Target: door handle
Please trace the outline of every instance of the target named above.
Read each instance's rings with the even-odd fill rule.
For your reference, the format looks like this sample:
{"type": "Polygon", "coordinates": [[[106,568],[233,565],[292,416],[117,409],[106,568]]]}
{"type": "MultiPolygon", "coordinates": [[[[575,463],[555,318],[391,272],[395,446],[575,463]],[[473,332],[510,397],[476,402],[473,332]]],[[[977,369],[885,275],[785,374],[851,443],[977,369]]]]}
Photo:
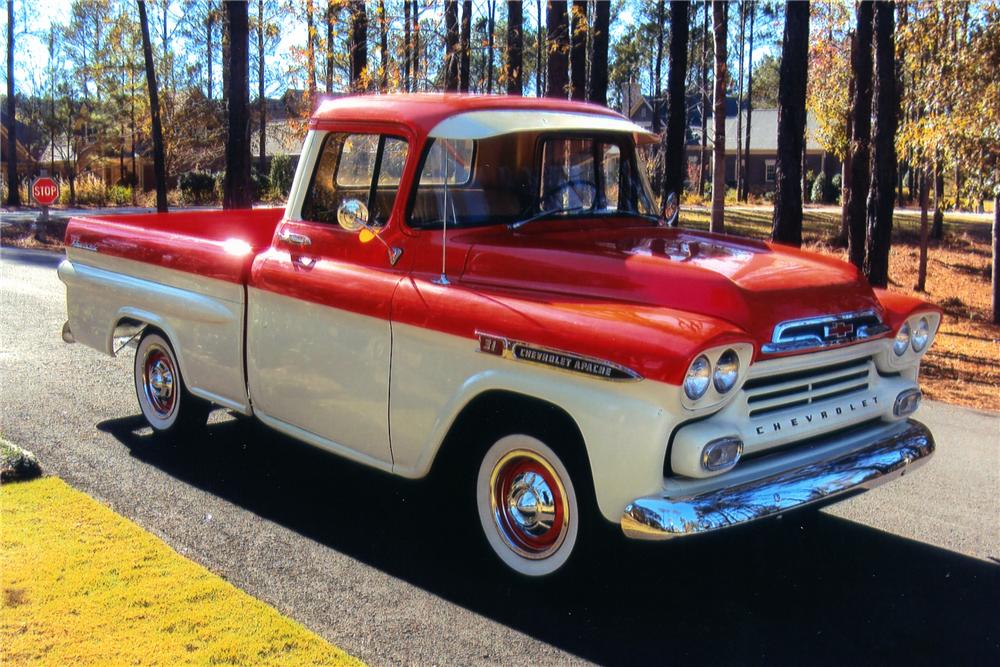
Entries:
{"type": "Polygon", "coordinates": [[[281,242],[296,246],[303,247],[311,245],[311,240],[308,236],[301,234],[290,232],[286,230],[282,230],[278,237],[281,242]]]}

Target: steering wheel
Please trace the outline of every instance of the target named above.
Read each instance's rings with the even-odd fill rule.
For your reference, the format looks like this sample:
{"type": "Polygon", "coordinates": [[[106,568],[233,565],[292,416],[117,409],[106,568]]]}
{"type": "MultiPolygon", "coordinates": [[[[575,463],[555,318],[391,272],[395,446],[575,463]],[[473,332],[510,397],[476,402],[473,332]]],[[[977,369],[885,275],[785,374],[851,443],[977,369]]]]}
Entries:
{"type": "Polygon", "coordinates": [[[582,203],[584,200],[577,189],[578,186],[583,186],[589,188],[593,191],[592,201],[595,200],[598,190],[595,183],[581,179],[572,179],[559,183],[545,192],[541,199],[542,205],[551,198],[561,194],[565,190],[572,189],[582,203]]]}

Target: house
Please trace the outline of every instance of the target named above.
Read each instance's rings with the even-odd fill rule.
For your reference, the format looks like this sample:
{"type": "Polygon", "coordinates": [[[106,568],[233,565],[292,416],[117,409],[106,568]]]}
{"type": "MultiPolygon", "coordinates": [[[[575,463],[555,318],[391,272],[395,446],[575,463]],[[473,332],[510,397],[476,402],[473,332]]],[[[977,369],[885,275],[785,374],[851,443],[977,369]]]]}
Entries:
{"type": "MultiPolygon", "coordinates": [[[[747,175],[749,191],[756,193],[764,193],[774,190],[777,146],[778,110],[774,108],[754,108],[751,115],[750,154],[747,175]]],[[[816,140],[816,120],[812,114],[807,114],[805,163],[807,172],[817,174],[823,171],[828,180],[841,171],[841,162],[833,155],[827,152],[816,140]]],[[[742,111],[742,124],[745,133],[748,106],[744,103],[741,110],[735,97],[726,97],[726,180],[730,187],[736,187],[737,130],[739,123],[738,109],[742,111]]],[[[633,122],[652,131],[654,114],[660,112],[660,127],[665,127],[667,107],[665,98],[660,100],[633,93],[623,95],[623,100],[631,100],[631,106],[626,114],[633,122]]],[[[701,96],[689,95],[687,99],[688,113],[687,154],[690,171],[696,171],[701,155],[701,96]]],[[[707,144],[706,169],[710,169],[714,144],[714,131],[713,114],[709,113],[707,120],[707,144]]],[[[745,134],[741,139],[740,155],[745,147],[745,134]]]]}

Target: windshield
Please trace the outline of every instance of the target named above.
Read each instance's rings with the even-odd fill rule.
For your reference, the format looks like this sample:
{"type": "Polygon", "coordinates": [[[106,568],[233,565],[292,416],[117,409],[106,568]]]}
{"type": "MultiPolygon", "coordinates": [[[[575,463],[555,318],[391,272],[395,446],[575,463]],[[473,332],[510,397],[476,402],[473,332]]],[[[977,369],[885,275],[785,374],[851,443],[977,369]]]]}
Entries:
{"type": "Polygon", "coordinates": [[[589,134],[554,135],[536,132],[516,132],[478,140],[432,139],[426,150],[412,204],[410,225],[419,228],[440,228],[446,209],[448,226],[468,226],[517,223],[548,216],[564,218],[603,216],[654,216],[652,198],[637,166],[632,136],[623,134],[589,134]]]}

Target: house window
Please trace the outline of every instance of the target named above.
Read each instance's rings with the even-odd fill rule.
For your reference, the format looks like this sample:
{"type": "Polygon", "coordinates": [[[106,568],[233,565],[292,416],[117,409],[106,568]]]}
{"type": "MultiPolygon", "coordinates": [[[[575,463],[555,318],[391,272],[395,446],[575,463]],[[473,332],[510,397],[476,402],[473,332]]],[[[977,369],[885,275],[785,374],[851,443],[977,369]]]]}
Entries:
{"type": "Polygon", "coordinates": [[[775,182],[776,160],[765,160],[765,182],[771,183],[775,182]]]}

